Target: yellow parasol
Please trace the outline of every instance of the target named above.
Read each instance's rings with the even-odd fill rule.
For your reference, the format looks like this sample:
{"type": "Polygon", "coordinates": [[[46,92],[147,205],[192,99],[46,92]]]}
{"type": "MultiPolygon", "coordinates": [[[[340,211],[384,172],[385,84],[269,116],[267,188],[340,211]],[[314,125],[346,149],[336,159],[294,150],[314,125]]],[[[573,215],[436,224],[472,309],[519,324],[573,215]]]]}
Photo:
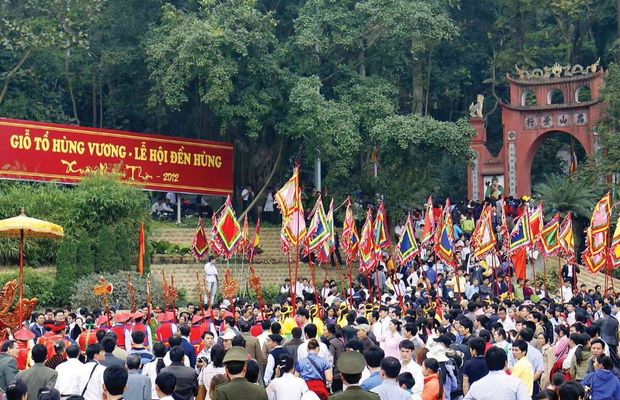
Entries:
{"type": "Polygon", "coordinates": [[[45,221],[33,218],[26,217],[24,208],[20,208],[20,216],[0,220],[0,237],[20,238],[20,254],[19,287],[19,320],[21,326],[22,316],[23,282],[24,237],[43,238],[59,238],[64,236],[63,229],[61,226],[45,221]]]}

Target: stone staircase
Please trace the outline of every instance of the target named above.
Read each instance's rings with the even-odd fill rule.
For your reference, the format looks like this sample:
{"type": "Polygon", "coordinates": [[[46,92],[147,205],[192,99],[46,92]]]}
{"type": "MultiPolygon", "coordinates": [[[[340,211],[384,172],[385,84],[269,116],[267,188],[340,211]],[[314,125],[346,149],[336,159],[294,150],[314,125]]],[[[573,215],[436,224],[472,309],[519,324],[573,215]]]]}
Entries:
{"type": "MultiPolygon", "coordinates": [[[[263,227],[260,233],[260,246],[263,252],[254,258],[254,269],[261,278],[263,290],[277,290],[289,275],[289,267],[288,258],[282,252],[280,242],[280,227],[263,227]]],[[[186,291],[188,300],[197,301],[197,275],[202,280],[203,274],[204,262],[196,262],[192,255],[154,255],[151,266],[151,273],[160,279],[163,270],[167,276],[174,275],[175,286],[186,291]]],[[[154,241],[165,240],[172,243],[185,246],[191,246],[196,230],[192,228],[183,228],[171,227],[158,229],[150,235],[149,240],[154,241]]],[[[244,293],[249,274],[247,261],[234,256],[230,261],[218,260],[216,264],[218,268],[220,282],[224,280],[224,272],[227,268],[231,270],[233,277],[239,281],[241,292],[244,293]]],[[[345,278],[344,269],[336,269],[330,266],[327,269],[327,278],[340,282],[345,278]]],[[[326,276],[326,267],[314,265],[315,281],[320,288],[326,276]]],[[[299,262],[298,276],[310,279],[311,273],[308,263],[299,262]]],[[[290,261],[291,273],[294,280],[295,266],[295,258],[290,261]]],[[[254,235],[254,227],[250,227],[250,236],[254,235]]]]}

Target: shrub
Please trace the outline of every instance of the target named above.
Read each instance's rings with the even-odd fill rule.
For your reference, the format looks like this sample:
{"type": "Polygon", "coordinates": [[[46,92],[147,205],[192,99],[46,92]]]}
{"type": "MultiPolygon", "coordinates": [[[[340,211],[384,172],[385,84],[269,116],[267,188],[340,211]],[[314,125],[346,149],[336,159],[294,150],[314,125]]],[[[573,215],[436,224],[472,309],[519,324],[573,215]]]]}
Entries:
{"type": "MultiPolygon", "coordinates": [[[[110,306],[120,309],[129,309],[131,308],[127,277],[129,273],[131,277],[131,282],[135,290],[136,305],[139,309],[146,301],[146,275],[142,276],[135,272],[118,272],[114,273],[92,274],[83,277],[76,282],[70,300],[71,305],[74,307],[103,308],[103,298],[99,297],[93,295],[93,288],[102,275],[106,281],[112,283],[113,287],[113,291],[109,299],[110,306]]],[[[161,281],[151,278],[151,301],[153,305],[160,305],[164,304],[161,281]]]]}
{"type": "MultiPolygon", "coordinates": [[[[54,273],[43,273],[40,271],[29,268],[24,268],[24,274],[23,289],[25,298],[37,298],[39,306],[57,305],[57,302],[55,301],[53,289],[54,285],[54,273]]],[[[13,271],[0,273],[0,290],[9,281],[14,279],[19,280],[19,271],[13,271]]],[[[16,291],[14,302],[17,303],[20,294],[16,291]]]]}

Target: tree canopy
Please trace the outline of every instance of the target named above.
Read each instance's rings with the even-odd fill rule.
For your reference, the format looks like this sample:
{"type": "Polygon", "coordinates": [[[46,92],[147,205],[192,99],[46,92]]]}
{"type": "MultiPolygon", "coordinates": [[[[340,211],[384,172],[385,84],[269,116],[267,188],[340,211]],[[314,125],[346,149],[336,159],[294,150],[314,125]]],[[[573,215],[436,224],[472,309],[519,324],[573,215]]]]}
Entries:
{"type": "MultiPolygon", "coordinates": [[[[378,191],[395,204],[419,202],[429,194],[465,198],[467,164],[472,155],[468,146],[474,132],[466,120],[468,106],[480,92],[489,99],[485,105],[491,147],[499,148],[501,127],[498,103],[508,98],[506,75],[516,66],[531,67],[562,62],[590,64],[600,57],[605,68],[617,58],[617,2],[610,0],[483,0],[475,2],[448,0],[341,1],[325,0],[0,0],[0,116],[229,141],[235,143],[235,181],[238,187],[248,183],[260,188],[275,167],[274,187],[284,180],[297,158],[309,171],[314,159],[322,159],[325,184],[336,197],[355,192],[378,191]],[[378,148],[379,177],[372,177],[371,155],[378,148]]],[[[610,102],[620,91],[612,83],[607,95],[610,102]]]]}

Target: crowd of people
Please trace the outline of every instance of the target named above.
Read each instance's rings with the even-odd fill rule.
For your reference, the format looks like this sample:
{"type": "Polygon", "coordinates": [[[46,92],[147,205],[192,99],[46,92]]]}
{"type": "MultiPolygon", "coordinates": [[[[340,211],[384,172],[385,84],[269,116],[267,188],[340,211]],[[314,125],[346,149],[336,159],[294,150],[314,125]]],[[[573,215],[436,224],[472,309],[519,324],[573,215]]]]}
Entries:
{"type": "Polygon", "coordinates": [[[363,295],[347,299],[328,285],[315,296],[301,280],[296,298],[283,286],[283,302],[262,308],[238,298],[233,305],[227,299],[213,307],[188,306],[180,310],[144,307],[136,312],[65,309],[32,314],[31,320],[2,343],[0,358],[0,392],[10,400],[57,400],[61,398],[149,400],[162,398],[179,400],[251,398],[262,399],[412,399],[620,399],[617,315],[620,311],[620,301],[614,293],[589,292],[583,288],[563,303],[553,295],[519,300],[513,294],[502,296],[474,294],[460,298],[436,296],[437,285],[414,285],[404,298],[382,296],[382,300],[370,300],[372,294],[362,285],[363,295]]]}

